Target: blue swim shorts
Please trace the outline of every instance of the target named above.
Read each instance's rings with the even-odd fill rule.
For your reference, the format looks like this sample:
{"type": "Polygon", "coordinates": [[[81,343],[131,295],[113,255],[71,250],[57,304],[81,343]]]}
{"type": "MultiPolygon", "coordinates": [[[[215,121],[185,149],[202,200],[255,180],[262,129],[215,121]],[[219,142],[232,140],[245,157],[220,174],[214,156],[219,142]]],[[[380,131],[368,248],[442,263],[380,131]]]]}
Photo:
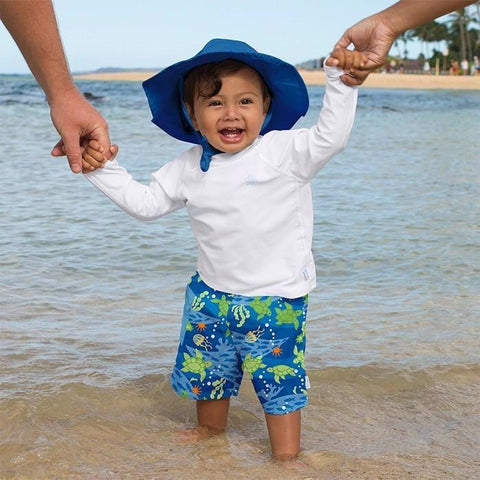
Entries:
{"type": "Polygon", "coordinates": [[[245,371],[249,374],[258,397],[265,412],[271,414],[286,414],[302,408],[307,402],[308,379],[304,368],[305,330],[308,296],[291,299],[280,297],[248,297],[215,290],[206,285],[197,273],[192,278],[186,289],[184,311],[178,352],[171,379],[172,386],[179,395],[198,400],[221,399],[237,395],[245,371]]]}

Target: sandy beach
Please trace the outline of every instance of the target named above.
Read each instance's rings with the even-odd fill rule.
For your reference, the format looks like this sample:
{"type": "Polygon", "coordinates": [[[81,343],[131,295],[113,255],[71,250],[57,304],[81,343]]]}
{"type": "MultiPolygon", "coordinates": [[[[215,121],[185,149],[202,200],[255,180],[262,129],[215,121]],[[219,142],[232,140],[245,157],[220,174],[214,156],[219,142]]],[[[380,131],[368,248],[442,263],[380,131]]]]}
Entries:
{"type": "MultiPolygon", "coordinates": [[[[419,74],[398,74],[372,73],[367,79],[363,85],[364,87],[375,88],[415,89],[445,89],[468,90],[475,90],[480,89],[480,76],[425,75],[419,74]]],[[[300,70],[300,73],[307,85],[321,85],[325,83],[325,75],[323,71],[316,71],[300,70]]]]}
{"type": "MultiPolygon", "coordinates": [[[[395,74],[373,73],[368,78],[364,84],[364,87],[374,88],[411,89],[444,89],[467,90],[480,90],[480,76],[423,75],[413,74],[395,74]]],[[[116,81],[142,81],[152,76],[157,72],[142,71],[142,72],[131,71],[131,72],[92,73],[73,76],[77,80],[116,81]]],[[[323,85],[325,82],[325,75],[323,71],[298,70],[307,85],[323,85]]]]}

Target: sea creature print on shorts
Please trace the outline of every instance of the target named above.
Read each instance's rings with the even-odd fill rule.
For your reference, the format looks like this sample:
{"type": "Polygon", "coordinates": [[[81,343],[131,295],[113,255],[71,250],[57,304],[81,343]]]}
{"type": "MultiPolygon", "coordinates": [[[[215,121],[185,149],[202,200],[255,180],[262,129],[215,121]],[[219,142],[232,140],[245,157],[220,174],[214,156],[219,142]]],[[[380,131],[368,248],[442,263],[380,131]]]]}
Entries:
{"type": "Polygon", "coordinates": [[[173,387],[179,395],[199,400],[222,399],[237,395],[244,374],[250,377],[259,400],[265,412],[272,414],[285,414],[303,407],[307,402],[308,381],[304,367],[305,331],[308,296],[291,299],[280,297],[249,297],[214,290],[196,277],[187,287],[184,314],[177,360],[170,379],[173,387]]]}
{"type": "Polygon", "coordinates": [[[185,352],[184,355],[184,361],[182,364],[183,368],[181,370],[185,372],[190,372],[194,373],[199,374],[200,378],[200,382],[204,380],[206,376],[206,369],[212,365],[212,361],[205,361],[202,354],[199,350],[196,350],[196,356],[191,356],[185,352]]]}

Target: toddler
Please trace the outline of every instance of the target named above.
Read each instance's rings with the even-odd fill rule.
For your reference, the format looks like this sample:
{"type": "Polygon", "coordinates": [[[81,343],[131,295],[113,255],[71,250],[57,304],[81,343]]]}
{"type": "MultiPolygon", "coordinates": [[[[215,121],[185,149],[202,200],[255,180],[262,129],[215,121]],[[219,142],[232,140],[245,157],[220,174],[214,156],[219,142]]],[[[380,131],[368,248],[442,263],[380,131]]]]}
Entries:
{"type": "MultiPolygon", "coordinates": [[[[359,52],[336,49],[324,63],[327,81],[323,107],[315,125],[309,128],[289,130],[308,109],[308,95],[304,82],[293,66],[277,58],[258,52],[242,41],[214,39],[195,56],[166,68],[143,84],[153,116],[153,122],[173,137],[196,145],[155,172],[148,186],[135,182],[129,173],[114,160],[103,165],[103,154],[98,143],[92,140],[83,153],[84,170],[89,181],[129,214],[141,220],[152,220],[186,206],[199,251],[196,271],[187,285],[178,353],[170,382],[177,394],[196,400],[199,431],[220,432],[226,428],[230,397],[237,394],[244,371],[249,375],[265,414],[273,456],[278,459],[294,458],[300,451],[300,410],[306,405],[309,382],[304,369],[305,329],[308,295],[316,283],[314,259],[311,250],[313,223],[311,180],[329,159],[344,148],[352,126],[356,109],[357,89],[344,84],[339,77],[361,67],[365,59],[359,52]]],[[[115,157],[118,147],[111,147],[115,157]]]]}

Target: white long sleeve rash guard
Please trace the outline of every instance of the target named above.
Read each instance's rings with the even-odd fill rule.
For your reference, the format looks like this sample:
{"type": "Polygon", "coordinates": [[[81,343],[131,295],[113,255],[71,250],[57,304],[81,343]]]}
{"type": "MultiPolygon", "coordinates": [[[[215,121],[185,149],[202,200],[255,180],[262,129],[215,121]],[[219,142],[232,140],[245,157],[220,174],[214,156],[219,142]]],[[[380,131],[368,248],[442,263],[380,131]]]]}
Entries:
{"type": "Polygon", "coordinates": [[[357,99],[357,88],[346,86],[339,77],[345,72],[334,67],[325,67],[327,82],[323,105],[317,122],[314,127],[281,131],[272,131],[257,138],[247,149],[231,154],[223,153],[213,156],[208,172],[200,170],[201,146],[191,148],[152,174],[151,183],[147,186],[135,181],[129,173],[115,161],[107,162],[106,166],[86,175],[87,179],[130,215],[141,220],[152,220],[182,208],[187,207],[190,222],[199,250],[197,269],[204,281],[211,287],[221,291],[249,296],[277,296],[294,298],[305,295],[316,286],[315,266],[312,253],[313,211],[310,181],[332,156],[340,152],[345,146],[353,124],[357,99]]]}

